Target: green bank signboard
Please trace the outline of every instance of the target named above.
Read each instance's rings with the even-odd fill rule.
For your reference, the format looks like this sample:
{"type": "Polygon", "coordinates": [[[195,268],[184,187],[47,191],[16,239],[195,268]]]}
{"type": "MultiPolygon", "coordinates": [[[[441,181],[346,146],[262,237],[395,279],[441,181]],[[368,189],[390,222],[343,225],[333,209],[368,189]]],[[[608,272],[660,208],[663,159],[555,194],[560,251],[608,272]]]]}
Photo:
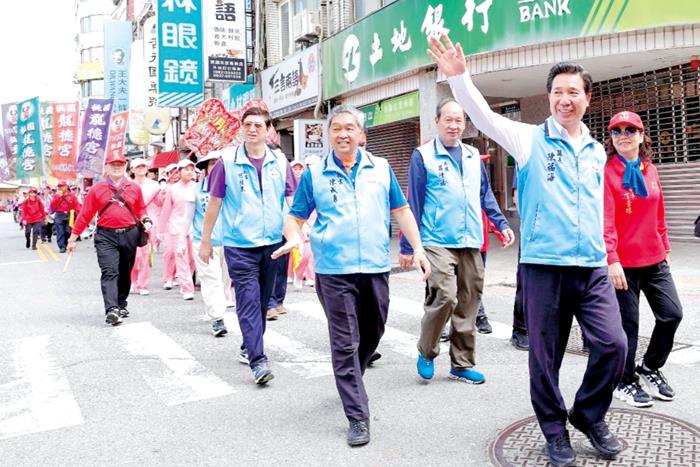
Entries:
{"type": "Polygon", "coordinates": [[[447,33],[453,41],[460,42],[466,55],[552,41],[670,25],[700,22],[700,2],[695,0],[429,0],[399,0],[363,19],[323,42],[323,98],[331,98],[351,90],[430,64],[427,54],[427,38],[447,33]]]}

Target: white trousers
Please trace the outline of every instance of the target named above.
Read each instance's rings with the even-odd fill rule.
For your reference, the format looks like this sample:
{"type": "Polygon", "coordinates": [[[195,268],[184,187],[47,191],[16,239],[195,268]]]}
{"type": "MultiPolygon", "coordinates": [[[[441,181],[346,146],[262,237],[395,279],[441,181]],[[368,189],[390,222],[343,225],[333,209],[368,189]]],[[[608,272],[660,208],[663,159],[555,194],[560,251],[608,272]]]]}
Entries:
{"type": "Polygon", "coordinates": [[[202,297],[205,305],[205,311],[212,321],[222,319],[227,306],[227,297],[230,297],[231,282],[224,256],[224,251],[222,246],[216,246],[212,248],[213,259],[212,257],[208,263],[204,263],[199,256],[199,244],[194,246],[194,255],[197,273],[200,281],[202,297]]]}

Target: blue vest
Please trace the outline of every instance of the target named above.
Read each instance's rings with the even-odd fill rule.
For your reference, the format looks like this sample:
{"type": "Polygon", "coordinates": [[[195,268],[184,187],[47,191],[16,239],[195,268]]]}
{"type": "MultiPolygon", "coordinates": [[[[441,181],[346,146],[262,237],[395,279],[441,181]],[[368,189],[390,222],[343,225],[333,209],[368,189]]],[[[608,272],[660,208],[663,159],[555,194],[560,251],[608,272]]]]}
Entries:
{"type": "MultiPolygon", "coordinates": [[[[193,220],[192,239],[195,244],[201,243],[203,228],[205,214],[209,203],[210,197],[207,187],[209,179],[207,178],[197,183],[196,187],[195,210],[193,220]]],[[[222,246],[223,231],[222,224],[222,216],[218,216],[211,237],[211,242],[212,246],[222,246]]]]}
{"type": "Polygon", "coordinates": [[[426,171],[426,190],[423,214],[419,226],[423,246],[436,246],[448,248],[481,248],[484,242],[480,200],[481,180],[481,159],[477,149],[460,143],[462,150],[462,174],[457,164],[438,138],[437,138],[418,148],[423,160],[426,171]]]}
{"type": "Polygon", "coordinates": [[[222,206],[222,213],[224,220],[223,245],[229,247],[250,248],[271,245],[282,241],[287,167],[288,162],[284,156],[275,154],[267,148],[261,174],[262,191],[256,169],[245,154],[243,145],[223,151],[222,160],[225,168],[226,190],[222,206]]]}
{"type": "Polygon", "coordinates": [[[603,237],[603,208],[605,151],[602,145],[587,134],[582,147],[577,154],[569,142],[563,139],[551,116],[543,125],[535,127],[530,159],[520,169],[518,175],[518,203],[521,219],[521,263],[567,266],[600,267],[606,265],[606,250],[603,237]]]}
{"type": "Polygon", "coordinates": [[[389,202],[390,180],[389,164],[385,159],[374,156],[360,149],[361,155],[354,185],[349,174],[337,166],[332,152],[323,159],[309,168],[311,175],[314,200],[318,217],[310,233],[311,245],[316,263],[315,272],[323,274],[379,273],[387,272],[391,269],[389,239],[390,206],[389,202]]]}

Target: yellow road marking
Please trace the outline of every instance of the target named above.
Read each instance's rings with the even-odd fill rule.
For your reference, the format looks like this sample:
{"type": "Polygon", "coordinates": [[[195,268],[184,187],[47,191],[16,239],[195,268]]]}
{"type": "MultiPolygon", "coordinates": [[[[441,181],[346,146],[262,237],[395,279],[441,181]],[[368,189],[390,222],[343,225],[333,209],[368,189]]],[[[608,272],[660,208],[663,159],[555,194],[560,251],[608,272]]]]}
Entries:
{"type": "Polygon", "coordinates": [[[48,244],[41,244],[47,252],[53,259],[54,261],[58,262],[61,260],[48,244]]]}
{"type": "Polygon", "coordinates": [[[48,262],[48,258],[46,256],[43,252],[41,248],[37,248],[37,250],[35,250],[42,262],[48,262]]]}

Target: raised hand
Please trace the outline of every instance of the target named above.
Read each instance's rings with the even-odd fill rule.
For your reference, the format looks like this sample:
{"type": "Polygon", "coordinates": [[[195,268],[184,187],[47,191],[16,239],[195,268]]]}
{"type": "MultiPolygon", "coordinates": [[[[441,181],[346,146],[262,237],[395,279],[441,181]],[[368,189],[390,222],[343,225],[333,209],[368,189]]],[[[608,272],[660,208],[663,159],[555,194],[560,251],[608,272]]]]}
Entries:
{"type": "Polygon", "coordinates": [[[466,61],[462,47],[459,43],[455,46],[446,34],[443,34],[441,39],[434,37],[429,38],[429,45],[430,49],[426,52],[437,65],[440,70],[448,77],[460,75],[466,72],[466,61]]]}

